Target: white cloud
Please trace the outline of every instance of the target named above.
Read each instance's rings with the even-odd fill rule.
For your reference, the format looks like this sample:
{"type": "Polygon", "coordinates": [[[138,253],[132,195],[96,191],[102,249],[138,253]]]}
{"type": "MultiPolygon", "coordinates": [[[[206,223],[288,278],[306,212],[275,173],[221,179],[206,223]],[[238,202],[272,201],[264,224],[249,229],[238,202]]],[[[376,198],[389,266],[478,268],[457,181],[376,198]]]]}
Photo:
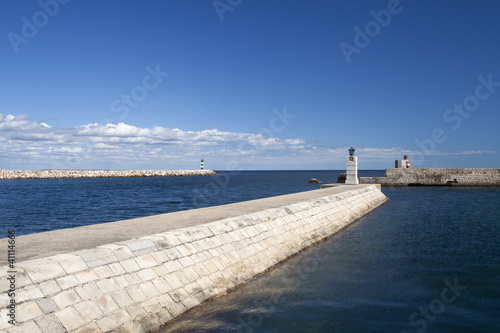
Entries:
{"type": "MultiPolygon", "coordinates": [[[[310,144],[302,138],[288,138],[268,137],[261,134],[222,131],[217,129],[208,129],[200,131],[186,131],[158,126],[143,128],[123,123],[102,125],[96,123],[67,128],[52,127],[44,122],[35,122],[27,115],[0,115],[0,168],[14,169],[73,168],[79,169],[88,168],[124,169],[141,168],[197,168],[201,157],[223,169],[227,163],[238,163],[243,166],[282,165],[284,169],[289,165],[310,165],[344,166],[348,147],[321,147],[310,144]]],[[[413,155],[418,152],[396,147],[385,148],[373,147],[356,148],[356,153],[365,163],[376,162],[382,165],[391,166],[394,159],[401,159],[403,154],[413,155]]],[[[454,153],[464,155],[489,153],[493,152],[477,150],[454,153]]]]}

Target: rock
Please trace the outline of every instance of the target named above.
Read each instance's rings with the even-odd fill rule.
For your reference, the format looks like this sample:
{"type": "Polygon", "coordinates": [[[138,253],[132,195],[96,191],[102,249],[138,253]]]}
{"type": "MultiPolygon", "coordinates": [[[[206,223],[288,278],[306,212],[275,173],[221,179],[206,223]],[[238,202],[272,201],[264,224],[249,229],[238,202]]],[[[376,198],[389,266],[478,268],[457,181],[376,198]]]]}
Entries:
{"type": "Polygon", "coordinates": [[[345,183],[346,179],[346,173],[342,173],[338,175],[337,178],[337,183],[345,183]]]}
{"type": "Polygon", "coordinates": [[[318,184],[323,183],[315,178],[313,178],[309,180],[308,183],[314,183],[318,184]]]}

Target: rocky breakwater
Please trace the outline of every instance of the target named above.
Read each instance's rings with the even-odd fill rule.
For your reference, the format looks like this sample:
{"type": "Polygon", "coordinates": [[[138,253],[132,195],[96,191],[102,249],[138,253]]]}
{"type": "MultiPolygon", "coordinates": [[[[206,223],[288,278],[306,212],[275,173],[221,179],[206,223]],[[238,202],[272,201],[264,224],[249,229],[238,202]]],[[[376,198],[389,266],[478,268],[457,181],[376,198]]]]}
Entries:
{"type": "Polygon", "coordinates": [[[216,172],[212,170],[0,170],[0,179],[42,179],[65,178],[98,178],[121,177],[177,177],[200,176],[212,176],[216,175],[216,172]]]}

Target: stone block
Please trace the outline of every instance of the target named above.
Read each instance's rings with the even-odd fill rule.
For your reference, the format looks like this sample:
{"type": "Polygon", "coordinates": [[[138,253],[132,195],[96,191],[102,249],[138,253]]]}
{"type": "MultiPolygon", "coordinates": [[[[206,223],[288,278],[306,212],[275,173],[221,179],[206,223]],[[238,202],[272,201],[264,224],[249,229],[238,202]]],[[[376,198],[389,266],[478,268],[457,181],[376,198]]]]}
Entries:
{"type": "Polygon", "coordinates": [[[204,276],[196,281],[203,291],[207,291],[214,286],[214,283],[210,279],[208,276],[204,276]]]}
{"type": "Polygon", "coordinates": [[[123,276],[118,276],[114,278],[115,280],[121,288],[124,288],[130,285],[130,284],[126,278],[125,275],[121,275],[123,276]]]}
{"type": "Polygon", "coordinates": [[[93,323],[88,324],[83,327],[78,329],[73,332],[75,333],[101,333],[100,330],[99,325],[98,327],[97,323],[93,322],[93,323]]]}
{"type": "Polygon", "coordinates": [[[126,272],[125,270],[120,263],[121,262],[115,262],[117,263],[113,263],[109,265],[108,264],[109,269],[110,269],[114,276],[125,274],[126,272]]]}
{"type": "Polygon", "coordinates": [[[164,265],[160,265],[160,266],[153,267],[154,272],[159,276],[164,276],[170,273],[170,272],[164,265]]]}
{"type": "Polygon", "coordinates": [[[162,310],[157,313],[157,315],[160,325],[162,325],[166,323],[174,318],[172,314],[170,314],[168,310],[164,308],[162,310]]]}
{"type": "Polygon", "coordinates": [[[9,311],[7,308],[2,307],[1,309],[0,307],[0,332],[4,332],[5,329],[13,326],[11,325],[13,324],[8,323],[8,319],[9,320],[12,318],[8,317],[9,311]]]}
{"type": "Polygon", "coordinates": [[[164,293],[166,293],[172,290],[172,287],[168,284],[164,278],[160,277],[157,278],[152,281],[152,282],[158,291],[163,294],[164,293]]]}
{"type": "Polygon", "coordinates": [[[101,247],[91,249],[78,251],[74,253],[79,256],[80,256],[89,268],[105,265],[118,261],[118,259],[115,255],[113,251],[109,249],[101,247]]]}
{"type": "Polygon", "coordinates": [[[127,288],[126,289],[126,290],[128,294],[133,300],[135,303],[139,303],[144,301],[147,298],[145,294],[139,286],[134,285],[127,288]]]}
{"type": "Polygon", "coordinates": [[[145,310],[139,305],[131,305],[126,308],[126,311],[129,313],[130,317],[135,319],[140,318],[145,316],[146,314],[145,310]]]}
{"type": "Polygon", "coordinates": [[[89,268],[81,257],[71,254],[60,254],[58,255],[53,256],[49,259],[57,261],[60,264],[67,274],[70,274],[88,269],[89,268]]]}
{"type": "Polygon", "coordinates": [[[103,316],[103,314],[101,310],[94,302],[90,301],[84,301],[75,305],[74,307],[79,313],[84,320],[88,323],[89,323],[103,316]]]}
{"type": "Polygon", "coordinates": [[[141,325],[142,331],[143,332],[149,332],[156,328],[160,325],[159,321],[156,315],[152,313],[148,313],[147,315],[139,320],[139,324],[141,325]]]}
{"type": "Polygon", "coordinates": [[[141,279],[142,283],[143,282],[149,281],[158,277],[154,270],[150,268],[142,270],[141,270],[137,272],[137,274],[141,279]]]}
{"type": "Polygon", "coordinates": [[[35,301],[31,301],[27,302],[21,303],[17,305],[16,314],[16,322],[19,323],[26,322],[36,318],[44,314],[43,313],[43,312],[35,301]]]}
{"type": "Polygon", "coordinates": [[[136,258],[135,259],[137,263],[142,269],[152,267],[159,265],[159,263],[155,260],[151,254],[144,254],[146,255],[142,255],[136,258]]]}
{"type": "Polygon", "coordinates": [[[117,304],[119,304],[121,308],[134,304],[134,302],[127,292],[125,291],[127,290],[120,290],[111,294],[111,295],[117,304]]]}
{"type": "Polygon", "coordinates": [[[68,307],[81,301],[81,299],[79,295],[73,290],[66,290],[68,291],[63,291],[56,295],[52,297],[52,299],[60,309],[63,309],[68,307]]]}
{"type": "Polygon", "coordinates": [[[182,244],[190,243],[206,237],[204,232],[197,227],[187,227],[189,228],[184,228],[178,231],[177,236],[177,237],[181,243],[182,244]]]}
{"type": "Polygon", "coordinates": [[[134,258],[126,260],[120,262],[125,271],[129,273],[134,272],[140,270],[140,267],[135,260],[134,258]]]}
{"type": "Polygon", "coordinates": [[[170,274],[164,277],[167,282],[173,289],[177,289],[183,287],[184,284],[182,282],[176,275],[177,274],[170,274]]]}
{"type": "Polygon", "coordinates": [[[106,316],[108,317],[104,317],[97,321],[97,324],[101,332],[109,332],[119,327],[121,323],[117,323],[113,318],[106,316]]]}
{"type": "Polygon", "coordinates": [[[151,298],[156,297],[160,295],[160,293],[158,290],[151,281],[150,281],[140,284],[139,287],[139,288],[143,291],[147,298],[151,298]]]}
{"type": "Polygon", "coordinates": [[[183,245],[176,246],[175,248],[180,254],[180,258],[184,258],[189,256],[195,253],[194,251],[185,245],[187,244],[181,244],[183,245]]]}
{"type": "Polygon", "coordinates": [[[42,332],[59,333],[65,333],[67,332],[65,328],[64,328],[58,318],[53,314],[47,314],[35,320],[35,321],[38,326],[42,332]]]}
{"type": "Polygon", "coordinates": [[[110,317],[114,320],[120,325],[121,325],[124,323],[131,321],[134,318],[131,318],[128,312],[124,309],[121,309],[117,311],[113,313],[112,313],[110,317]]]}
{"type": "Polygon", "coordinates": [[[103,295],[94,301],[99,307],[103,313],[111,313],[119,309],[119,307],[111,296],[112,295],[103,295]]]}
{"type": "Polygon", "coordinates": [[[39,286],[42,291],[45,294],[43,295],[49,296],[58,292],[62,290],[61,289],[59,285],[53,280],[47,280],[49,281],[41,282],[39,286]]]}
{"type": "Polygon", "coordinates": [[[82,286],[78,286],[74,288],[75,292],[79,295],[82,300],[88,300],[92,298],[82,286]]]}
{"type": "Polygon", "coordinates": [[[192,268],[197,275],[198,276],[200,277],[209,275],[210,273],[210,272],[203,263],[199,263],[193,266],[192,267],[192,268]]]}
{"type": "Polygon", "coordinates": [[[96,282],[89,282],[91,283],[84,284],[82,287],[84,291],[94,299],[97,298],[101,297],[103,295],[99,288],[97,286],[96,282]]]}
{"type": "Polygon", "coordinates": [[[129,274],[123,275],[129,284],[130,285],[134,285],[139,284],[143,282],[139,275],[136,273],[131,273],[129,274]]]}
{"type": "Polygon", "coordinates": [[[113,292],[121,289],[114,279],[110,278],[106,279],[104,279],[102,280],[96,281],[96,283],[98,287],[104,295],[105,294],[111,293],[113,292]]]}
{"type": "MultiPolygon", "coordinates": [[[[39,287],[33,286],[34,285],[30,286],[27,286],[19,290],[20,291],[16,293],[17,299],[16,297],[16,302],[19,303],[24,302],[29,300],[33,300],[44,297],[44,295],[39,287]]],[[[2,294],[5,295],[7,294],[2,294]]]]}
{"type": "Polygon", "coordinates": [[[162,251],[167,255],[170,260],[176,260],[182,256],[178,250],[177,248],[172,248],[162,251]]]}
{"type": "Polygon", "coordinates": [[[45,281],[66,275],[66,273],[58,262],[52,261],[45,259],[38,259],[34,260],[26,261],[20,264],[32,282],[36,283],[45,281]]]}
{"type": "Polygon", "coordinates": [[[162,235],[166,240],[169,243],[170,247],[174,247],[183,243],[178,239],[176,235],[168,233],[162,233],[159,235],[162,235]]]}
{"type": "Polygon", "coordinates": [[[135,256],[132,252],[126,245],[110,244],[105,244],[107,245],[102,245],[98,247],[100,248],[107,249],[111,250],[114,254],[116,258],[121,261],[135,257],[135,256]]]}
{"type": "Polygon", "coordinates": [[[203,232],[205,236],[204,238],[209,237],[215,236],[214,235],[213,233],[208,226],[204,225],[200,225],[199,227],[198,225],[199,230],[203,232]]]}
{"type": "Polygon", "coordinates": [[[182,304],[187,308],[189,309],[199,305],[201,303],[194,297],[189,297],[182,300],[182,304]]]}
{"type": "Polygon", "coordinates": [[[207,227],[208,225],[210,231],[215,235],[230,232],[234,229],[227,223],[229,219],[225,219],[220,221],[214,222],[207,224],[207,227]]]}
{"type": "Polygon", "coordinates": [[[8,329],[7,333],[43,333],[34,321],[31,321],[29,322],[14,326],[12,326],[8,329]]]}
{"type": "Polygon", "coordinates": [[[156,234],[154,235],[153,235],[141,237],[138,239],[145,240],[149,240],[153,242],[158,250],[160,250],[171,247],[171,245],[167,240],[162,234],[156,234]]]}
{"type": "Polygon", "coordinates": [[[71,307],[69,307],[55,313],[55,317],[57,317],[64,328],[69,331],[73,331],[85,325],[86,323],[80,315],[77,310],[71,307]]]}
{"type": "Polygon", "coordinates": [[[163,295],[160,299],[160,304],[169,311],[169,312],[174,318],[187,311],[187,309],[182,302],[176,302],[168,295],[163,295]]]}
{"type": "Polygon", "coordinates": [[[43,298],[36,300],[36,302],[39,307],[44,314],[47,314],[59,310],[57,306],[54,301],[50,298],[43,298]]]}
{"type": "Polygon", "coordinates": [[[162,264],[170,260],[170,259],[167,254],[163,251],[157,251],[150,254],[152,255],[152,256],[158,264],[162,264]]]}
{"type": "Polygon", "coordinates": [[[158,251],[158,249],[154,243],[154,242],[149,239],[132,239],[134,240],[123,241],[116,244],[120,245],[124,245],[127,246],[130,250],[130,251],[136,255],[141,255],[149,253],[156,251],[158,251]]]}
{"type": "MultiPolygon", "coordinates": [[[[105,265],[103,266],[99,266],[94,268],[93,270],[100,279],[103,279],[114,276],[114,274],[110,268],[108,268],[110,267],[105,265]]],[[[118,263],[112,263],[115,264],[120,264],[118,263]]]]}
{"type": "Polygon", "coordinates": [[[156,296],[155,298],[149,299],[142,303],[141,305],[147,313],[151,313],[155,314],[161,311],[163,309],[162,308],[156,296]]]}
{"type": "Polygon", "coordinates": [[[76,273],[75,272],[75,276],[80,283],[80,284],[84,284],[89,282],[94,281],[99,279],[96,273],[92,270],[87,270],[89,271],[84,271],[76,273]]]}
{"type": "Polygon", "coordinates": [[[181,265],[185,268],[191,266],[195,264],[194,260],[190,257],[183,257],[178,260],[181,265]]]}
{"type": "Polygon", "coordinates": [[[61,288],[61,289],[65,290],[66,289],[72,288],[80,284],[79,280],[73,275],[68,275],[59,278],[55,280],[61,288]]]}

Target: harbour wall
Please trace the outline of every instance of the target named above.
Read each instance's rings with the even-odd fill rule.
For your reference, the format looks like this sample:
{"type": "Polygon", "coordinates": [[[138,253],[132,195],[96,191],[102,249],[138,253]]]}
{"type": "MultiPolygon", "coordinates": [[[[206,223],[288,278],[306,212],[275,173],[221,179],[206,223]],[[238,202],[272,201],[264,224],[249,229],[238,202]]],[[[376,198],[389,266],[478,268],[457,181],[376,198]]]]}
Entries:
{"type": "MultiPolygon", "coordinates": [[[[379,185],[340,185],[334,187],[232,204],[171,213],[136,219],[16,237],[16,259],[13,267],[6,266],[6,258],[0,261],[0,329],[9,333],[26,332],[34,333],[43,332],[148,332],[155,329],[206,300],[222,294],[314,244],[327,238],[388,200],[382,193],[379,185]],[[16,326],[8,322],[13,312],[16,326]],[[9,290],[15,288],[15,297],[9,296],[9,290]],[[15,309],[10,305],[15,298],[15,309]],[[6,278],[15,276],[13,282],[6,278]]],[[[0,247],[7,249],[7,238],[0,240],[0,247]]]]}
{"type": "Polygon", "coordinates": [[[359,177],[360,184],[379,184],[383,186],[500,186],[500,169],[496,168],[451,168],[447,169],[437,168],[412,168],[408,169],[402,168],[387,168],[385,177],[359,177]]]}
{"type": "Polygon", "coordinates": [[[168,177],[191,176],[211,176],[216,175],[216,172],[212,170],[0,170],[0,179],[42,179],[65,178],[99,178],[122,177],[168,177]]]}

